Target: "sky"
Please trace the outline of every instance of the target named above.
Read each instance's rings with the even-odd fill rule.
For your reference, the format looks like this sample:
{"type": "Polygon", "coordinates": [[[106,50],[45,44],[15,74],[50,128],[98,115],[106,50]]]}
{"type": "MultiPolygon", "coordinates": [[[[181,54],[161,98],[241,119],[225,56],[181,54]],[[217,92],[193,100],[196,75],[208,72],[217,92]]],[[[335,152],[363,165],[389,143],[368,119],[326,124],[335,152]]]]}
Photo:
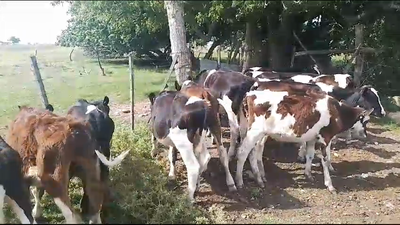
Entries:
{"type": "Polygon", "coordinates": [[[20,43],[26,44],[27,43],[53,44],[57,41],[57,36],[61,34],[61,31],[67,27],[67,20],[71,17],[67,14],[68,4],[53,6],[49,3],[52,1],[0,1],[0,41],[7,41],[12,36],[22,39],[20,43]]]}

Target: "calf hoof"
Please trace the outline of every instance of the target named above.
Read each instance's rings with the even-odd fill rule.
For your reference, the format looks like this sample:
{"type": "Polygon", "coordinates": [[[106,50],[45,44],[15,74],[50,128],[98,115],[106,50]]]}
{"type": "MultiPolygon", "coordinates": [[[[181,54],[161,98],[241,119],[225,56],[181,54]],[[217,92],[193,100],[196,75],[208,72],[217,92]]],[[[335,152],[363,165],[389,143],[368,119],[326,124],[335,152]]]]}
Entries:
{"type": "Polygon", "coordinates": [[[228,185],[229,192],[236,192],[237,190],[236,186],[234,184],[232,185],[228,185]]]}
{"type": "Polygon", "coordinates": [[[330,187],[328,187],[329,192],[336,195],[337,194],[337,190],[332,186],[330,187]]]}
{"type": "Polygon", "coordinates": [[[306,163],[306,158],[304,157],[298,156],[297,158],[297,162],[304,164],[306,163]]]}
{"type": "Polygon", "coordinates": [[[312,175],[308,175],[306,174],[307,181],[308,179],[310,182],[314,182],[315,180],[315,179],[312,175]]]}
{"type": "Polygon", "coordinates": [[[257,182],[260,187],[262,188],[266,187],[265,186],[263,181],[259,181],[257,182]]]}
{"type": "Polygon", "coordinates": [[[266,180],[265,176],[263,176],[261,177],[263,182],[266,183],[267,183],[267,178],[266,180]]]}

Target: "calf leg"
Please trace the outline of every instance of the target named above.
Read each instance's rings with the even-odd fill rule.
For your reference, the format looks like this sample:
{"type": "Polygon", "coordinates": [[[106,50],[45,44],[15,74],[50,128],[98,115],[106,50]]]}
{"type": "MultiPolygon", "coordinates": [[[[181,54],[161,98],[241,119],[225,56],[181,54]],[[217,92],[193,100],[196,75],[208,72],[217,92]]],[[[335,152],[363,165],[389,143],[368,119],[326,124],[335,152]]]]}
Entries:
{"type": "Polygon", "coordinates": [[[219,158],[224,168],[226,177],[226,181],[229,191],[236,191],[237,189],[234,182],[233,178],[230,172],[229,165],[229,160],[226,148],[223,146],[222,139],[221,128],[217,126],[216,126],[211,129],[213,133],[214,139],[216,140],[217,148],[219,152],[219,158]]]}
{"type": "Polygon", "coordinates": [[[265,136],[257,143],[256,147],[255,151],[256,149],[257,164],[260,172],[261,178],[265,183],[267,181],[265,175],[265,171],[262,158],[264,149],[265,143],[268,137],[269,136],[265,136]]]}
{"type": "Polygon", "coordinates": [[[169,179],[174,180],[175,180],[175,165],[177,158],[177,149],[174,147],[169,147],[169,149],[168,158],[170,163],[170,167],[169,176],[168,174],[169,179]]]}
{"type": "Polygon", "coordinates": [[[151,156],[154,157],[158,154],[157,145],[158,143],[156,138],[152,132],[151,137],[152,141],[152,145],[151,156]]]}
{"type": "Polygon", "coordinates": [[[247,131],[248,123],[247,119],[244,114],[242,109],[240,109],[239,112],[239,124],[240,138],[240,142],[241,144],[246,135],[247,131]]]}
{"type": "Polygon", "coordinates": [[[200,151],[200,153],[198,159],[200,166],[199,176],[198,177],[196,190],[198,190],[200,187],[201,174],[205,171],[206,171],[208,163],[211,158],[211,156],[208,150],[207,149],[205,141],[205,136],[204,139],[200,141],[198,148],[200,151]]]}
{"type": "Polygon", "coordinates": [[[1,184],[0,186],[0,224],[4,224],[5,223],[5,219],[3,210],[4,206],[4,201],[6,194],[6,192],[3,186],[1,184]]]}
{"type": "MultiPolygon", "coordinates": [[[[71,205],[70,200],[68,195],[69,169],[70,163],[61,162],[55,169],[53,173],[49,173],[39,174],[40,179],[44,188],[49,195],[53,198],[55,203],[62,213],[66,220],[66,223],[71,224],[76,224],[81,222],[79,215],[77,215],[71,205]]],[[[44,166],[48,165],[52,165],[50,162],[45,160],[52,157],[45,157],[45,155],[38,154],[37,159],[42,159],[46,161],[39,163],[44,166]]],[[[42,168],[44,169],[39,169],[39,171],[49,171],[51,168],[42,168]]],[[[38,152],[44,152],[43,150],[38,152]]]]}
{"type": "Polygon", "coordinates": [[[28,185],[25,185],[22,180],[22,175],[21,177],[21,181],[23,182],[14,183],[6,188],[6,195],[8,196],[6,199],[7,201],[11,206],[14,212],[15,213],[22,224],[28,224],[33,223],[34,220],[32,214],[32,206],[30,200],[29,188],[28,185]]]}
{"type": "Polygon", "coordinates": [[[188,196],[191,202],[194,202],[194,192],[195,192],[200,170],[200,165],[194,153],[193,144],[188,140],[186,132],[183,132],[177,128],[171,130],[169,136],[177,149],[178,150],[187,169],[188,185],[188,196]]]}
{"type": "Polygon", "coordinates": [[[314,180],[314,179],[311,173],[312,160],[314,159],[315,149],[315,145],[316,141],[314,140],[306,142],[306,158],[305,173],[306,177],[312,181],[314,180]]]}
{"type": "Polygon", "coordinates": [[[256,178],[256,180],[258,184],[261,188],[264,188],[264,182],[262,180],[258,166],[257,161],[257,151],[256,149],[252,149],[249,154],[249,159],[251,167],[253,174],[256,178]]]}
{"type": "Polygon", "coordinates": [[[88,213],[89,223],[93,224],[94,223],[98,224],[101,223],[100,211],[103,204],[104,204],[104,200],[108,193],[106,192],[108,191],[105,186],[107,183],[107,181],[101,179],[101,175],[100,160],[96,157],[89,161],[84,159],[80,159],[79,162],[85,172],[85,191],[88,197],[90,205],[88,213]]]}
{"type": "Polygon", "coordinates": [[[212,144],[216,144],[214,137],[213,138],[212,133],[209,128],[207,131],[207,137],[210,137],[211,141],[212,144]]]}
{"type": "Polygon", "coordinates": [[[328,153],[327,149],[330,144],[330,141],[326,148],[323,148],[322,153],[322,157],[320,157],[322,166],[323,167],[324,179],[324,183],[326,187],[327,187],[330,192],[334,192],[336,191],[332,184],[332,182],[329,171],[330,169],[329,170],[330,163],[328,159],[328,154],[331,154],[329,153],[328,153]]]}
{"type": "Polygon", "coordinates": [[[34,198],[35,204],[34,209],[33,207],[32,214],[35,219],[36,219],[41,217],[42,213],[41,199],[44,194],[44,189],[41,187],[34,186],[33,188],[32,186],[31,192],[34,198]]]}
{"type": "Polygon", "coordinates": [[[331,162],[331,143],[333,142],[329,141],[328,146],[327,144],[325,149],[326,157],[326,164],[328,167],[328,168],[331,172],[335,172],[335,169],[332,167],[331,162]]]}
{"type": "Polygon", "coordinates": [[[261,139],[264,134],[260,131],[261,129],[253,125],[251,129],[248,131],[246,136],[240,146],[239,149],[237,157],[238,158],[237,162],[236,179],[236,183],[239,188],[243,187],[243,176],[242,178],[243,167],[246,159],[250,152],[255,146],[257,142],[261,139]]]}
{"type": "Polygon", "coordinates": [[[299,151],[298,154],[298,159],[297,157],[298,162],[303,163],[307,162],[306,161],[306,143],[304,142],[303,141],[300,145],[299,151]]]}
{"type": "Polygon", "coordinates": [[[227,114],[229,122],[230,128],[230,145],[228,153],[229,160],[231,160],[235,153],[237,139],[239,135],[239,127],[237,117],[233,111],[232,110],[232,102],[227,96],[223,96],[222,101],[221,99],[217,99],[222,106],[225,110],[227,114]]]}

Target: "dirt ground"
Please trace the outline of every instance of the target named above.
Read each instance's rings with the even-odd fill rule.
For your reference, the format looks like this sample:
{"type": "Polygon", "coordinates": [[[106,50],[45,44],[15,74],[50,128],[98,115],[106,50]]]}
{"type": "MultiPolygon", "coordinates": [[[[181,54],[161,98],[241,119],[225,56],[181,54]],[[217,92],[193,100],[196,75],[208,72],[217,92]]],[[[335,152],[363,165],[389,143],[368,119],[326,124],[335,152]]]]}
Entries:
{"type": "MultiPolygon", "coordinates": [[[[333,145],[332,164],[336,171],[331,173],[333,184],[337,190],[337,194],[332,194],[324,187],[322,167],[313,167],[314,183],[304,178],[304,165],[296,162],[297,152],[295,146],[285,145],[285,149],[278,149],[276,143],[267,144],[264,153],[264,161],[267,183],[264,189],[259,188],[251,178],[250,168],[247,161],[245,165],[244,180],[245,188],[235,193],[229,193],[225,181],[225,175],[215,146],[208,144],[213,157],[209,162],[208,169],[203,175],[202,186],[195,196],[198,204],[210,212],[217,223],[396,223],[400,222],[400,181],[399,177],[400,169],[399,159],[400,155],[400,134],[383,128],[374,124],[368,124],[369,139],[366,143],[358,141],[346,145],[344,141],[339,141],[333,145]]],[[[147,102],[142,102],[135,105],[136,120],[143,120],[147,121],[150,108],[147,102]]],[[[182,189],[186,188],[186,170],[178,153],[177,171],[177,181],[182,189]]],[[[111,109],[113,116],[121,118],[128,122],[130,121],[130,113],[122,113],[130,106],[113,105],[111,109]]],[[[168,175],[167,151],[163,151],[157,158],[166,162],[165,174],[168,175]]],[[[224,146],[229,148],[229,131],[225,126],[224,131],[224,146]]],[[[231,172],[234,177],[236,167],[235,160],[230,163],[231,172]]]]}

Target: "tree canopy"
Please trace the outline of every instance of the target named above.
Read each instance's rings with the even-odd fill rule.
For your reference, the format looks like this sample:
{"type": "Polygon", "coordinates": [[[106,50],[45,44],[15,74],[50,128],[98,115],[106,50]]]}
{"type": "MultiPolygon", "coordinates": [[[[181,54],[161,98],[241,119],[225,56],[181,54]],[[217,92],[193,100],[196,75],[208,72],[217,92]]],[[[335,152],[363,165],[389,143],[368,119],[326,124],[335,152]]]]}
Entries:
{"type": "MultiPolygon", "coordinates": [[[[299,51],[303,50],[293,34],[295,33],[308,50],[355,48],[354,24],[364,24],[364,46],[376,49],[376,54],[365,55],[366,65],[364,69],[364,76],[366,81],[383,87],[383,92],[392,94],[397,91],[390,85],[397,85],[397,79],[398,70],[396,63],[400,58],[398,31],[399,6],[393,1],[250,1],[185,1],[184,4],[187,39],[193,46],[204,45],[210,41],[214,41],[209,53],[204,57],[209,58],[213,49],[219,44],[230,49],[228,58],[233,59],[238,55],[239,47],[245,43],[248,55],[248,65],[268,66],[278,70],[291,67],[291,58],[294,50],[299,51]]],[[[163,1],[56,1],[52,4],[68,3],[70,7],[68,12],[71,16],[68,26],[58,38],[58,44],[65,46],[76,46],[83,47],[87,53],[104,57],[120,57],[134,50],[138,57],[154,59],[169,59],[170,47],[167,15],[163,5],[163,1]]],[[[313,63],[308,56],[302,56],[295,59],[293,67],[305,70],[313,63]]],[[[313,57],[322,65],[327,67],[331,66],[331,58],[327,55],[317,55],[313,57]]]]}
{"type": "Polygon", "coordinates": [[[20,41],[20,39],[14,36],[12,36],[7,40],[9,41],[13,44],[18,44],[20,41]]]}

